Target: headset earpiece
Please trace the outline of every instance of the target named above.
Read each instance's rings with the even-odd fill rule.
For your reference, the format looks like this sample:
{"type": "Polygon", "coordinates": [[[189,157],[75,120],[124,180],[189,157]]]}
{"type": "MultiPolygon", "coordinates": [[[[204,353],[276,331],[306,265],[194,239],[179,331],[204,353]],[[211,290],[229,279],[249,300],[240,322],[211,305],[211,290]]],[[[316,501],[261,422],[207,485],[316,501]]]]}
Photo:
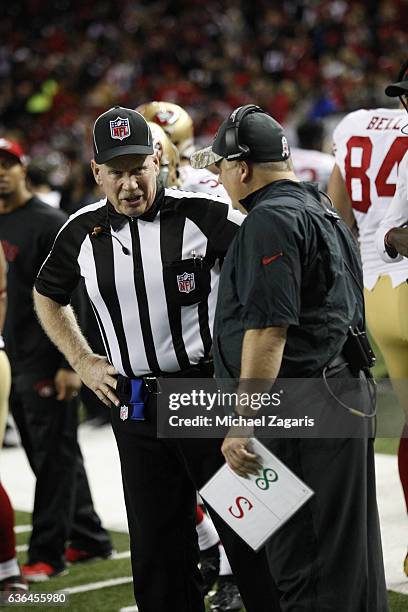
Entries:
{"type": "Polygon", "coordinates": [[[239,136],[239,129],[241,121],[249,114],[256,112],[260,112],[264,113],[265,111],[258,106],[253,104],[249,104],[236,108],[231,114],[228,120],[230,123],[226,129],[225,138],[226,152],[225,159],[230,161],[235,160],[242,160],[248,158],[251,152],[249,147],[245,143],[240,143],[239,136]]]}

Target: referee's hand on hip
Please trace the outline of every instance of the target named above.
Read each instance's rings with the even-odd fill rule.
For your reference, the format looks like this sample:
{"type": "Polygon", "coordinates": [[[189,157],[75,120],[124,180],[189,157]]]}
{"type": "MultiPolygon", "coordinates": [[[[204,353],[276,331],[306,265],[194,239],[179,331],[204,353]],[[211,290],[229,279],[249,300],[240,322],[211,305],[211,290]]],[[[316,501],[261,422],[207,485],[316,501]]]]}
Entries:
{"type": "Polygon", "coordinates": [[[114,392],[116,388],[117,382],[116,377],[118,374],[117,370],[109,363],[106,357],[93,354],[89,354],[82,357],[76,370],[84,384],[90,388],[104,404],[109,407],[113,404],[119,406],[119,400],[114,392]]]}

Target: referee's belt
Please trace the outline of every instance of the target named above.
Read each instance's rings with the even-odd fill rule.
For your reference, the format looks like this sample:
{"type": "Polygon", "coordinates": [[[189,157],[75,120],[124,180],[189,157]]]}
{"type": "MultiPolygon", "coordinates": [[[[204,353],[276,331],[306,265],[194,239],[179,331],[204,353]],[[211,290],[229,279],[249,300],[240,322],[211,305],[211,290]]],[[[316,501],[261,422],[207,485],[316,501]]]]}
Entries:
{"type": "Polygon", "coordinates": [[[159,394],[159,384],[158,382],[160,378],[209,378],[213,376],[214,372],[213,362],[209,359],[203,359],[197,364],[186,369],[174,372],[162,372],[157,376],[151,373],[135,378],[129,378],[119,374],[117,377],[117,385],[116,390],[118,394],[128,397],[135,393],[134,389],[139,385],[149,394],[159,394]],[[135,386],[135,381],[139,381],[135,386]]]}

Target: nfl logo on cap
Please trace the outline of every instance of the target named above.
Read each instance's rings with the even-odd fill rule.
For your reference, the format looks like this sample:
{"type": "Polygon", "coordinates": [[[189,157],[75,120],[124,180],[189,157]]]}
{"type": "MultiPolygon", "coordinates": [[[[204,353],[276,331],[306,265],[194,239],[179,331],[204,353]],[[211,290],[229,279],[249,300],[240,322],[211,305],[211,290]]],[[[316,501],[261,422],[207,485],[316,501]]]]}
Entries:
{"type": "Polygon", "coordinates": [[[122,118],[118,116],[115,120],[110,121],[110,131],[112,139],[122,140],[130,136],[130,126],[128,118],[122,118]]]}

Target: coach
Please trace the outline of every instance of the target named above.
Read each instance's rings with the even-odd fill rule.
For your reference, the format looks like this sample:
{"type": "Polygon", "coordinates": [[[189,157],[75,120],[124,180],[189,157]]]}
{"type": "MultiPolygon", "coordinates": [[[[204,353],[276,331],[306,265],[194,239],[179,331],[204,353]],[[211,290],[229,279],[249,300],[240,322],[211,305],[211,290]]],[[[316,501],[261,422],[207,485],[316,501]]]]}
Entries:
{"type": "MultiPolygon", "coordinates": [[[[349,326],[364,328],[363,301],[360,269],[351,234],[331,208],[321,202],[317,185],[298,181],[293,171],[289,147],[281,126],[258,106],[248,105],[237,109],[221,124],[212,146],[192,155],[192,165],[200,168],[216,162],[220,178],[235,207],[248,213],[225,259],[221,275],[214,331],[215,371],[218,378],[241,378],[241,388],[254,378],[272,382],[277,378],[323,378],[342,368],[343,376],[353,378],[343,351],[349,326]]],[[[386,612],[387,603],[376,502],[372,439],[296,439],[266,440],[268,447],[315,491],[315,496],[267,542],[266,548],[272,575],[281,594],[280,607],[283,612],[386,612]]],[[[247,450],[248,438],[231,431],[223,443],[222,450],[230,467],[243,477],[256,467],[257,457],[247,450]]],[[[236,411],[246,417],[247,410],[238,404],[236,411]]]]}
{"type": "MultiPolygon", "coordinates": [[[[208,196],[157,187],[158,161],[153,154],[152,135],[144,118],[137,112],[117,106],[100,115],[95,121],[93,174],[107,198],[76,212],[61,230],[36,282],[35,301],[38,314],[47,332],[83,380],[106,404],[111,405],[112,424],[119,450],[130,534],[135,596],[140,612],[204,612],[204,604],[201,594],[195,516],[196,492],[223,463],[220,440],[169,440],[156,438],[156,417],[155,376],[207,377],[213,373],[209,359],[220,262],[244,217],[220,200],[214,201],[208,196]],[[69,304],[70,296],[80,277],[84,277],[87,290],[99,323],[108,359],[93,354],[77,325],[69,304]]],[[[280,609],[274,605],[275,589],[270,583],[266,557],[252,552],[218,517],[212,516],[226,549],[248,612],[268,612],[280,609]],[[261,592],[256,585],[259,578],[267,585],[261,592]]]]}

